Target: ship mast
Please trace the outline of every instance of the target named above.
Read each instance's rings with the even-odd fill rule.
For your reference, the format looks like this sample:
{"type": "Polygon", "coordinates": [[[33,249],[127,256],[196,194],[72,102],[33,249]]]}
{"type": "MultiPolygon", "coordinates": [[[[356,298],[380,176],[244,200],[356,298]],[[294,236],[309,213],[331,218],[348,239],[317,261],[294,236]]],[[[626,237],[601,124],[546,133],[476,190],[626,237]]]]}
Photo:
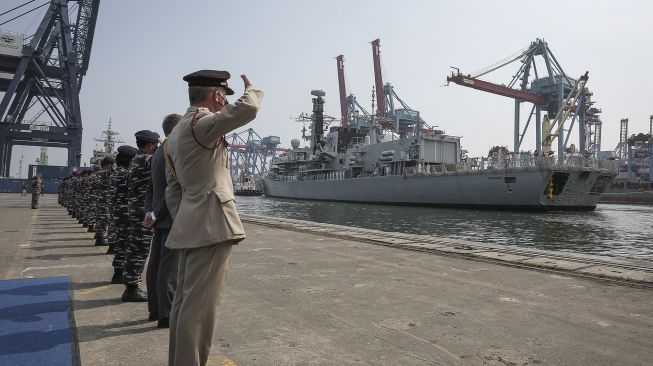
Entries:
{"type": "Polygon", "coordinates": [[[110,117],[108,124],[107,130],[102,131],[102,138],[96,138],[93,140],[103,143],[103,148],[102,152],[109,154],[113,154],[115,151],[115,144],[125,142],[116,137],[120,134],[112,130],[111,125],[112,122],[110,117]]]}

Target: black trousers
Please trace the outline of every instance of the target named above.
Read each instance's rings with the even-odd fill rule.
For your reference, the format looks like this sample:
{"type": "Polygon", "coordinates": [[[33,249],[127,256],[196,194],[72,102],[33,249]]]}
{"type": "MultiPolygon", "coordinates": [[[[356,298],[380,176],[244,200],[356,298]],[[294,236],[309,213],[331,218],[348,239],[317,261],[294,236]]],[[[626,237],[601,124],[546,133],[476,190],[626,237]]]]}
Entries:
{"type": "Polygon", "coordinates": [[[148,294],[148,309],[150,313],[159,313],[159,319],[165,318],[169,318],[170,314],[177,281],[178,256],[177,251],[165,247],[165,243],[168,237],[169,229],[159,229],[155,228],[151,246],[149,260],[146,275],[146,279],[148,294]]]}

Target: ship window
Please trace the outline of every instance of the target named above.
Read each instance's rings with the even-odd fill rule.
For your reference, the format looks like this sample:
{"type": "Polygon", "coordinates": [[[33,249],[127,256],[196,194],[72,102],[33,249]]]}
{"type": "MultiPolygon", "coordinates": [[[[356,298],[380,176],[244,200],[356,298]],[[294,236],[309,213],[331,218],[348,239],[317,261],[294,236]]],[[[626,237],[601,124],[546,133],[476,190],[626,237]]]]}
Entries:
{"type": "Polygon", "coordinates": [[[590,172],[588,171],[584,171],[580,173],[579,178],[581,180],[587,180],[589,178],[590,174],[590,172]]]}
{"type": "Polygon", "coordinates": [[[516,183],[516,177],[504,177],[505,184],[506,183],[516,183]]]}

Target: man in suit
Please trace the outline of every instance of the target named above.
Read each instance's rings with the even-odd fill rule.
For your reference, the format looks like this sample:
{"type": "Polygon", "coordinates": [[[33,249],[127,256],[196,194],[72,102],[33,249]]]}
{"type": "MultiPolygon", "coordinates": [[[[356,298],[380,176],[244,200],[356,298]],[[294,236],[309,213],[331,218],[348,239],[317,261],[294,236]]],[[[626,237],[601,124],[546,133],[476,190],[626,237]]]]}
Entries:
{"type": "MultiPolygon", "coordinates": [[[[158,320],[157,328],[168,328],[171,308],[176,286],[177,270],[177,259],[176,251],[166,248],[165,245],[172,222],[164,196],[167,185],[165,173],[165,162],[164,152],[167,147],[168,142],[167,137],[163,143],[163,148],[157,149],[151,160],[151,184],[146,197],[145,204],[146,214],[144,224],[145,228],[154,227],[154,231],[146,277],[148,292],[148,306],[150,314],[150,320],[158,320]]],[[[168,137],[181,118],[180,114],[171,114],[164,118],[162,126],[165,136],[168,137]]]]}
{"type": "Polygon", "coordinates": [[[228,104],[226,97],[235,93],[227,84],[229,73],[225,71],[202,70],[185,76],[191,105],[169,137],[166,200],[173,222],[166,245],[170,249],[178,249],[179,257],[178,281],[170,321],[169,365],[205,365],[210,351],[220,302],[223,295],[232,245],[244,239],[245,233],[237,213],[229,167],[229,154],[224,135],[246,124],[255,118],[263,95],[262,91],[254,87],[246,75],[242,75],[245,89],[244,94],[233,104],[228,104]]]}

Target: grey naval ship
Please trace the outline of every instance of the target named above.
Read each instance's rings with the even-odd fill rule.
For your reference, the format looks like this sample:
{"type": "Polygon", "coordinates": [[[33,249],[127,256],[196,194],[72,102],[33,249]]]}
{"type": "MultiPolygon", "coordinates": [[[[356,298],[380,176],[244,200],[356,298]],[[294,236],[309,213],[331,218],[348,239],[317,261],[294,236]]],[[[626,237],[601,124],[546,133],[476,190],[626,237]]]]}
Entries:
{"type": "MultiPolygon", "coordinates": [[[[292,149],[273,160],[270,171],[262,181],[266,196],[299,199],[407,205],[534,210],[593,210],[605,189],[616,174],[615,161],[598,159],[578,154],[570,154],[560,157],[553,155],[536,155],[531,153],[505,154],[500,150],[493,156],[486,158],[464,158],[459,137],[446,135],[442,130],[429,130],[401,139],[391,132],[379,135],[378,128],[371,128],[365,134],[336,127],[327,134],[323,144],[301,148],[299,139],[292,140],[292,149]],[[355,142],[343,152],[339,153],[338,144],[348,137],[355,142]]],[[[322,104],[322,97],[318,96],[314,102],[322,104]]]]}
{"type": "MultiPolygon", "coordinates": [[[[550,121],[546,116],[542,125],[541,151],[512,153],[505,148],[497,148],[487,157],[470,159],[461,147],[460,138],[428,126],[419,116],[419,112],[410,108],[397,97],[403,108],[394,110],[389,107],[393,118],[385,120],[369,113],[349,113],[343,108],[343,125],[326,127],[336,119],[323,114],[324,91],[313,90],[313,110],[311,115],[303,115],[299,118],[310,123],[310,134],[304,136],[311,146],[300,147],[300,139],[291,140],[292,149],[273,159],[268,173],[262,180],[265,196],[297,199],[404,205],[548,211],[553,210],[593,211],[602,194],[617,172],[617,162],[613,160],[599,159],[588,153],[576,151],[574,145],[560,150],[556,156],[551,149],[551,143],[556,137],[556,122],[570,117],[565,111],[577,110],[580,98],[585,91],[587,75],[567,83],[566,98],[550,121]]],[[[345,106],[359,106],[352,95],[345,99],[345,106]]],[[[396,95],[389,83],[382,86],[386,95],[396,95]]]]}

